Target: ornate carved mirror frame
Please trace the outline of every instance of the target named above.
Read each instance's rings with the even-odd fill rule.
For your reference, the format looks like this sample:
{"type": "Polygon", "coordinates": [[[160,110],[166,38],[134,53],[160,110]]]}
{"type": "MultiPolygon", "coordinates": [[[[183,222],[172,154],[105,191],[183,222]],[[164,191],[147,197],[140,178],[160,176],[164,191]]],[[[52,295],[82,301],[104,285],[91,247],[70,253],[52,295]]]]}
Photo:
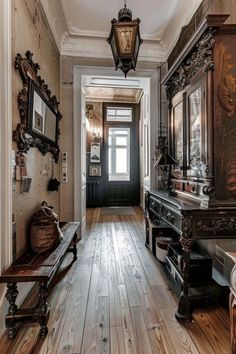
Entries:
{"type": "Polygon", "coordinates": [[[23,89],[19,92],[18,99],[18,105],[21,121],[13,132],[13,140],[17,142],[18,151],[27,153],[30,147],[37,147],[44,156],[48,151],[52,154],[56,162],[58,161],[59,153],[58,138],[60,134],[58,124],[62,116],[59,110],[59,103],[55,95],[52,96],[47,84],[44,81],[38,74],[40,67],[38,63],[34,63],[32,59],[33,53],[27,51],[24,58],[18,53],[15,59],[15,68],[19,71],[23,84],[23,89]],[[29,114],[32,109],[31,105],[32,97],[32,81],[46,105],[55,116],[57,121],[54,141],[47,138],[47,137],[32,130],[32,121],[29,114]]]}

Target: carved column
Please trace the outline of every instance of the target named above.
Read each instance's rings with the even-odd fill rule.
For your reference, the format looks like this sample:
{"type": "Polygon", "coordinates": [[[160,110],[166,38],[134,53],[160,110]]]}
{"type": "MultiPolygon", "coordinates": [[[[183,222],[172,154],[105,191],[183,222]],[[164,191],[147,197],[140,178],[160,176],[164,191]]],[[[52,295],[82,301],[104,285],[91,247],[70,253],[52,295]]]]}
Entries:
{"type": "Polygon", "coordinates": [[[180,238],[180,242],[182,246],[183,254],[183,289],[180,297],[178,309],[176,313],[176,318],[179,320],[192,320],[192,310],[189,297],[189,284],[190,262],[190,255],[192,248],[193,243],[192,232],[192,217],[187,215],[182,217],[181,223],[182,225],[182,234],[180,238]]]}

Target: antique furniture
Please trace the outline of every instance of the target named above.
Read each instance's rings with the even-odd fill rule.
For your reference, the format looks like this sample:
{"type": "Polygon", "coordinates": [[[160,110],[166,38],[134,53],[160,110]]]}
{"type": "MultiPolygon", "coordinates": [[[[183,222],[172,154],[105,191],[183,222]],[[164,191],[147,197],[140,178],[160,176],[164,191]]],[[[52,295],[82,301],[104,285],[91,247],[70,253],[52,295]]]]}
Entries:
{"type": "Polygon", "coordinates": [[[173,167],[172,176],[172,182],[175,186],[177,195],[173,197],[168,196],[166,192],[152,191],[146,197],[147,212],[150,218],[166,222],[177,232],[182,247],[183,257],[183,265],[181,270],[182,284],[178,310],[176,314],[178,319],[188,320],[192,318],[192,311],[196,299],[210,299],[219,297],[219,287],[212,279],[207,287],[204,281],[202,288],[198,287],[192,288],[190,271],[191,251],[199,245],[198,239],[232,239],[236,237],[236,118],[236,47],[235,43],[236,33],[236,25],[224,25],[228,15],[208,15],[182,50],[174,63],[169,69],[162,83],[166,88],[169,111],[169,152],[178,162],[178,166],[173,167]]]}
{"type": "MultiPolygon", "coordinates": [[[[196,241],[202,239],[215,239],[230,238],[234,236],[235,232],[230,223],[236,221],[236,210],[227,208],[201,208],[199,202],[181,198],[177,195],[176,197],[170,197],[168,193],[156,191],[146,192],[145,209],[146,217],[150,218],[152,222],[159,223],[166,223],[175,231],[181,246],[171,246],[167,258],[167,275],[179,297],[179,303],[176,318],[180,320],[191,320],[193,309],[197,306],[211,302],[216,302],[228,295],[228,289],[217,284],[211,277],[211,258],[199,250],[196,241]],[[199,277],[195,274],[199,273],[199,277]]],[[[167,235],[170,235],[168,228],[167,235]]]]}
{"type": "Polygon", "coordinates": [[[47,323],[50,311],[47,302],[47,297],[49,292],[48,285],[56,273],[60,266],[64,257],[67,252],[73,252],[73,261],[77,260],[77,231],[80,225],[80,222],[67,222],[61,229],[63,235],[63,239],[59,245],[54,250],[39,254],[33,253],[29,251],[24,254],[11,265],[0,277],[0,283],[7,283],[7,288],[6,297],[9,303],[9,307],[5,322],[8,329],[8,334],[11,339],[16,335],[16,324],[19,322],[39,322],[41,329],[40,333],[43,337],[48,333],[47,323]],[[18,294],[17,283],[20,282],[37,282],[39,286],[38,299],[38,303],[36,307],[32,308],[17,308],[16,299],[18,294]]]}
{"type": "Polygon", "coordinates": [[[32,59],[33,55],[30,51],[27,51],[24,58],[18,53],[15,59],[15,67],[19,72],[23,83],[23,87],[18,96],[18,104],[21,122],[17,126],[13,133],[13,138],[17,143],[18,151],[26,153],[30,147],[37,147],[42,153],[44,156],[47,152],[51,152],[56,162],[58,161],[59,152],[58,139],[60,133],[59,128],[59,122],[62,117],[61,113],[59,111],[59,103],[55,95],[52,96],[47,84],[44,81],[38,74],[40,67],[38,63],[34,63],[32,59]]]}
{"type": "Polygon", "coordinates": [[[231,272],[230,285],[230,291],[231,289],[229,302],[230,320],[231,340],[231,349],[233,354],[236,354],[236,252],[226,252],[227,255],[233,260],[235,264],[231,272]]]}

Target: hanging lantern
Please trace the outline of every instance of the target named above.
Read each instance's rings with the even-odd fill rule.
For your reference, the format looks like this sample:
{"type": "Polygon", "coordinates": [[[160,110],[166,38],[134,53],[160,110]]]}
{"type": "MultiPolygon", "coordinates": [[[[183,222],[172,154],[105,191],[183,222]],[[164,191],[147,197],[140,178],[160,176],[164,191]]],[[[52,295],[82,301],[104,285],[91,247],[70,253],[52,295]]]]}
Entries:
{"type": "Polygon", "coordinates": [[[126,8],[126,3],[123,9],[120,10],[118,14],[118,20],[114,19],[111,22],[112,25],[110,34],[107,41],[110,44],[114,60],[116,71],[119,67],[123,71],[126,76],[130,69],[135,70],[136,65],[140,46],[143,41],[140,36],[139,27],[140,19],[138,18],[132,21],[132,11],[126,8]]]}

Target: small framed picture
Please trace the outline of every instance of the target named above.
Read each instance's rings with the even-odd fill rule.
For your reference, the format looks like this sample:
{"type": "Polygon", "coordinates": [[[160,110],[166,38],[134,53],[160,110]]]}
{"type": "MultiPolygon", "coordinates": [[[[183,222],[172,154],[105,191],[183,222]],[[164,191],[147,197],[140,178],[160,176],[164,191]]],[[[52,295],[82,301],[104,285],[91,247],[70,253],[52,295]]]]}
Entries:
{"type": "Polygon", "coordinates": [[[91,142],[90,155],[90,162],[93,163],[100,163],[100,143],[98,142],[91,142]]]}
{"type": "Polygon", "coordinates": [[[90,165],[89,168],[89,176],[101,176],[101,165],[90,165]]]}
{"type": "Polygon", "coordinates": [[[22,193],[26,192],[29,193],[31,185],[32,178],[30,178],[26,176],[22,176],[21,185],[21,191],[22,193]]]}

